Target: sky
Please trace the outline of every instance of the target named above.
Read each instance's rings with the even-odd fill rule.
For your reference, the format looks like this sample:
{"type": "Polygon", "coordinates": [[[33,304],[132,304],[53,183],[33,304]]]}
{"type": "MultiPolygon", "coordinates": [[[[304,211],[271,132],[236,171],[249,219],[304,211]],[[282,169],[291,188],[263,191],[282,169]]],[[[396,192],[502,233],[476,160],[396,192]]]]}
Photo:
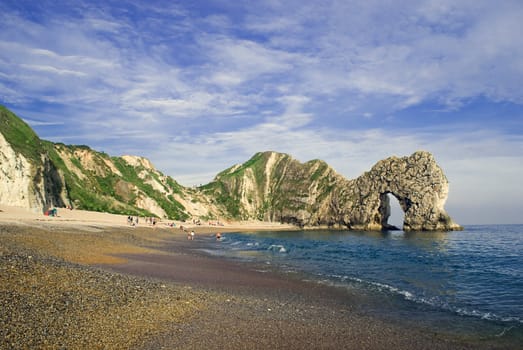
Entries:
{"type": "Polygon", "coordinates": [[[219,171],[247,160],[258,151],[284,152],[303,162],[321,158],[346,178],[356,178],[380,160],[392,156],[407,156],[420,149],[431,152],[449,180],[449,196],[445,209],[459,224],[523,223],[520,206],[523,196],[523,1],[442,0],[384,1],[322,0],[198,1],[126,0],[1,0],[0,5],[0,102],[26,121],[42,139],[69,144],[82,144],[114,156],[129,154],[148,157],[158,170],[187,186],[209,183],[219,171]]]}

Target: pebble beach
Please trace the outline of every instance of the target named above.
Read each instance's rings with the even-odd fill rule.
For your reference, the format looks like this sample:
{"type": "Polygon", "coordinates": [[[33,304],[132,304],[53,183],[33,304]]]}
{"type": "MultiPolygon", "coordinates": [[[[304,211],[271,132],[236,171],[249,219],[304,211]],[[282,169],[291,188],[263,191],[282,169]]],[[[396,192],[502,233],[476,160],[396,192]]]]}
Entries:
{"type": "Polygon", "coordinates": [[[146,225],[130,228],[124,216],[76,211],[59,212],[57,218],[49,218],[17,208],[0,207],[0,349],[479,349],[504,348],[470,339],[459,339],[425,329],[407,329],[358,312],[356,301],[335,288],[315,284],[276,273],[259,272],[253,267],[197,253],[198,236],[235,230],[263,229],[262,224],[215,227],[194,227],[196,240],[188,242],[183,231],[161,222],[153,227],[146,225]]]}

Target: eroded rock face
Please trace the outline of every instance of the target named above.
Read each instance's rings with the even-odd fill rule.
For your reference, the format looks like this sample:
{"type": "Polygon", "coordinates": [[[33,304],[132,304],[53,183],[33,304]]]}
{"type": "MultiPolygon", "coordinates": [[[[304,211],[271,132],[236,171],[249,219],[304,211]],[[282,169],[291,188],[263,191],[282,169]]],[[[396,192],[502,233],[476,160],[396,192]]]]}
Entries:
{"type": "Polygon", "coordinates": [[[346,202],[347,223],[350,228],[372,230],[390,227],[387,222],[390,215],[389,193],[397,198],[404,213],[403,231],[432,230],[454,230],[461,229],[447,214],[444,207],[448,194],[448,181],[443,172],[429,152],[418,151],[408,157],[397,158],[393,157],[380,161],[368,172],[351,182],[350,195],[355,200],[346,202]]]}
{"type": "Polygon", "coordinates": [[[393,157],[380,161],[369,171],[354,180],[347,180],[338,174],[324,162],[318,160],[301,163],[284,154],[271,152],[259,153],[244,164],[235,166],[219,174],[212,183],[202,188],[208,196],[215,198],[224,205],[229,213],[239,219],[255,219],[290,223],[305,227],[335,227],[359,230],[371,230],[394,229],[388,222],[390,212],[389,193],[397,198],[405,214],[403,227],[404,231],[423,230],[456,230],[462,228],[453,222],[444,210],[444,206],[448,192],[448,181],[430,153],[419,151],[408,157],[399,158],[393,157]]]}
{"type": "Polygon", "coordinates": [[[16,152],[6,140],[4,136],[0,133],[0,203],[8,205],[31,208],[37,211],[42,211],[48,208],[56,206],[63,207],[66,195],[62,186],[63,182],[58,172],[50,162],[48,158],[42,155],[41,164],[35,164],[29,161],[21,154],[16,152]]]}
{"type": "Polygon", "coordinates": [[[33,194],[32,177],[32,168],[30,163],[21,155],[17,154],[7,142],[0,132],[0,203],[14,206],[27,207],[40,206],[40,204],[33,194]]]}

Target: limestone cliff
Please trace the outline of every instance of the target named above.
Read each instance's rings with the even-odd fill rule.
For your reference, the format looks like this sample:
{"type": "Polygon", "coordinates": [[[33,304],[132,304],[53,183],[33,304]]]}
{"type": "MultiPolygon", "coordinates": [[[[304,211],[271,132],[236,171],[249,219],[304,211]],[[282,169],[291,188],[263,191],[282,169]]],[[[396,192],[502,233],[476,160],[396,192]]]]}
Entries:
{"type": "Polygon", "coordinates": [[[371,230],[391,227],[386,223],[390,215],[389,193],[397,198],[404,213],[403,231],[434,230],[458,230],[462,228],[455,224],[446,212],[444,208],[448,193],[448,182],[442,170],[437,164],[431,154],[427,152],[419,151],[410,156],[401,158],[391,157],[380,161],[367,172],[351,182],[340,195],[345,201],[340,212],[343,216],[342,223],[355,229],[362,229],[371,230]]]}
{"type": "MultiPolygon", "coordinates": [[[[0,106],[0,203],[19,206],[41,211],[54,207],[70,207],[82,209],[134,215],[154,216],[176,219],[185,219],[193,216],[183,205],[194,198],[193,190],[184,188],[171,178],[156,170],[146,158],[128,156],[120,157],[111,157],[104,153],[95,151],[86,146],[77,146],[51,143],[40,139],[28,125],[4,107],[0,106]]],[[[202,214],[210,214],[202,210],[202,214]]]]}
{"type": "Polygon", "coordinates": [[[67,197],[61,182],[60,174],[53,165],[46,153],[47,144],[41,141],[27,124],[13,115],[0,105],[0,203],[10,205],[37,209],[46,207],[59,206],[64,206],[64,201],[67,197]]]}
{"type": "Polygon", "coordinates": [[[218,174],[213,182],[200,188],[204,193],[213,198],[225,207],[227,213],[241,219],[256,219],[260,220],[289,222],[299,224],[324,223],[323,208],[328,205],[331,188],[344,179],[323,161],[315,160],[303,164],[293,159],[289,155],[272,152],[258,153],[245,163],[241,165],[234,166],[218,174]]]}
{"type": "Polygon", "coordinates": [[[272,152],[258,153],[244,164],[234,166],[218,174],[214,181],[200,189],[226,208],[226,212],[240,219],[254,219],[292,223],[304,227],[332,226],[358,230],[371,230],[394,229],[387,221],[390,215],[389,193],[397,198],[405,214],[403,229],[407,231],[412,230],[456,230],[462,228],[453,222],[444,210],[444,206],[448,192],[448,181],[430,153],[426,152],[417,152],[410,156],[401,158],[393,157],[380,161],[368,172],[353,180],[347,180],[322,161],[317,160],[301,163],[287,155],[272,152]]]}

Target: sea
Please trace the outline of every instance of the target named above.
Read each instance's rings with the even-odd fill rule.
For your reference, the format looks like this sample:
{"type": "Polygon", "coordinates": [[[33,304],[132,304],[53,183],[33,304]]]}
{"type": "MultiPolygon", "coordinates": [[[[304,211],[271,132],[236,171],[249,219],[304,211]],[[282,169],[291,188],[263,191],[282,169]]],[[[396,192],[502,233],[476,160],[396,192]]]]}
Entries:
{"type": "Polygon", "coordinates": [[[407,326],[425,326],[432,330],[455,334],[459,336],[493,340],[516,348],[523,347],[523,225],[468,225],[462,231],[440,232],[412,232],[394,231],[372,232],[325,230],[287,231],[271,231],[240,233],[224,233],[221,241],[212,243],[210,238],[206,253],[234,260],[253,263],[268,271],[276,271],[299,278],[343,289],[356,301],[362,312],[407,326]]]}

